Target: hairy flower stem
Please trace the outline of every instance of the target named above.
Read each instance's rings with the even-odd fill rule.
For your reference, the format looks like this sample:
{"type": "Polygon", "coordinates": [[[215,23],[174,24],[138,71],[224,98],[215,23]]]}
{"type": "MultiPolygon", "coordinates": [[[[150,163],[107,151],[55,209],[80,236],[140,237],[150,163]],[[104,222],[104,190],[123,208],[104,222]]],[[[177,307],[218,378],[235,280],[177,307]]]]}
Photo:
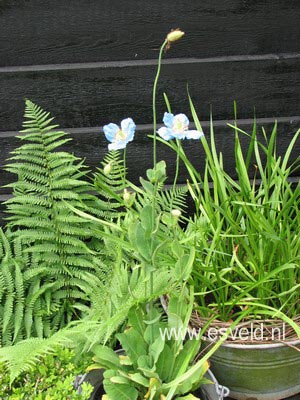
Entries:
{"type": "MultiPolygon", "coordinates": [[[[153,86],[152,106],[153,112],[153,168],[156,169],[157,157],[157,142],[156,138],[157,134],[156,129],[157,131],[157,126],[156,103],[156,91],[161,69],[161,63],[162,59],[163,51],[168,42],[166,39],[161,46],[159,54],[158,61],[157,71],[153,86]]],[[[149,281],[150,295],[152,297],[154,290],[154,275],[153,268],[151,268],[149,277],[149,281]]],[[[153,212],[153,221],[155,221],[156,197],[157,190],[157,186],[158,182],[155,182],[155,186],[153,196],[153,202],[152,206],[153,212]]],[[[154,309],[153,300],[151,299],[149,306],[150,321],[154,320],[154,309]]],[[[151,322],[150,326],[150,340],[153,344],[154,338],[153,325],[151,322]]],[[[152,355],[150,355],[151,361],[152,363],[152,355]]]]}
{"type": "MultiPolygon", "coordinates": [[[[177,151],[176,158],[176,168],[175,175],[173,183],[173,195],[171,199],[170,210],[171,212],[173,208],[174,195],[178,178],[179,174],[179,168],[180,158],[179,151],[177,151]]],[[[181,147],[180,140],[176,139],[177,146],[179,149],[180,145],[181,147]]]]}
{"type": "Polygon", "coordinates": [[[126,185],[126,147],[124,148],[123,157],[123,166],[124,170],[123,179],[123,189],[125,189],[126,185]]]}
{"type": "Polygon", "coordinates": [[[160,75],[161,67],[161,63],[162,59],[163,51],[168,42],[169,41],[165,40],[160,49],[158,60],[157,72],[156,75],[153,87],[152,103],[153,113],[153,162],[154,168],[155,168],[157,160],[157,151],[156,147],[157,143],[156,138],[157,133],[156,132],[157,123],[156,108],[156,92],[158,80],[160,75]]]}

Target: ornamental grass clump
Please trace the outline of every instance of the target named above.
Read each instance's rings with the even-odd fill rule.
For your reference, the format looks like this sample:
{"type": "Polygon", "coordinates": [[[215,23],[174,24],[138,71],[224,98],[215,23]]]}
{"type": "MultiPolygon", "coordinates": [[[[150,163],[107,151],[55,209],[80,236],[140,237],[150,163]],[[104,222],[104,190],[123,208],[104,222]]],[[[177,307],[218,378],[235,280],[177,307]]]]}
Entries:
{"type": "MultiPolygon", "coordinates": [[[[210,144],[203,135],[201,140],[206,156],[206,163],[203,175],[195,168],[188,158],[179,142],[165,142],[185,164],[190,176],[188,186],[195,205],[195,215],[191,217],[186,228],[186,235],[194,235],[196,255],[190,282],[194,286],[198,312],[201,317],[212,318],[227,322],[241,316],[245,310],[250,311],[246,319],[279,319],[288,323],[293,327],[293,335],[300,333],[298,319],[300,312],[299,290],[300,282],[300,237],[299,233],[300,219],[300,186],[293,176],[299,166],[299,162],[291,163],[290,158],[299,137],[299,130],[293,137],[284,155],[278,156],[276,143],[277,133],[276,122],[270,136],[262,128],[262,135],[258,134],[255,122],[251,135],[244,131],[236,125],[230,125],[235,134],[235,143],[234,156],[237,179],[233,180],[223,167],[223,155],[216,150],[212,121],[210,132],[210,144]],[[247,135],[249,139],[248,150],[243,153],[239,135],[247,135]]],[[[190,104],[196,126],[201,131],[201,126],[191,99],[190,104]]]]}
{"type": "MultiPolygon", "coordinates": [[[[197,250],[206,255],[194,269],[196,278],[197,270],[201,273],[199,292],[209,291],[215,298],[210,306],[212,309],[216,303],[222,319],[229,320],[250,304],[253,308],[253,316],[262,314],[266,316],[296,318],[300,313],[299,289],[300,281],[300,238],[299,234],[300,218],[300,203],[299,182],[293,182],[291,176],[296,166],[289,164],[289,157],[299,135],[299,130],[294,136],[288,148],[283,156],[276,156],[276,142],[277,128],[276,123],[269,139],[263,130],[263,142],[258,140],[255,129],[251,137],[251,141],[247,156],[243,157],[238,133],[246,134],[236,127],[235,152],[236,171],[239,179],[234,183],[222,169],[220,164],[214,163],[215,169],[210,178],[221,180],[214,190],[214,202],[210,193],[206,190],[203,198],[197,199],[196,204],[203,211],[197,222],[202,226],[203,235],[198,242],[197,250]],[[214,272],[206,289],[208,272],[211,267],[214,272]],[[250,168],[255,169],[253,182],[249,178],[250,168]]],[[[199,299],[199,304],[204,305],[205,300],[202,295],[199,299]]]]}

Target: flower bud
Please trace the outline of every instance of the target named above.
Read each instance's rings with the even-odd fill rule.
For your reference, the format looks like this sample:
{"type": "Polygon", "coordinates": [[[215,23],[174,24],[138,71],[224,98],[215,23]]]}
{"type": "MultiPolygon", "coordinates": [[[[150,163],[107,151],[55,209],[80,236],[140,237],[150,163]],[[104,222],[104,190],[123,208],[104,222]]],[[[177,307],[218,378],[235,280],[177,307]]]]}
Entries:
{"type": "Polygon", "coordinates": [[[169,43],[172,42],[174,42],[182,38],[185,34],[185,33],[178,28],[176,29],[171,31],[167,36],[167,38],[166,38],[169,43]]]}
{"type": "Polygon", "coordinates": [[[123,194],[123,199],[126,207],[131,207],[135,199],[135,193],[130,193],[125,187],[123,194]]]}
{"type": "Polygon", "coordinates": [[[113,164],[109,163],[105,165],[103,170],[105,175],[106,175],[106,176],[110,174],[112,170],[112,165],[113,164]]]}
{"type": "Polygon", "coordinates": [[[178,219],[181,215],[181,211],[177,209],[173,209],[171,212],[172,217],[178,219]]]}
{"type": "Polygon", "coordinates": [[[126,203],[130,202],[131,196],[131,195],[125,187],[123,194],[123,198],[125,202],[126,203]]]}

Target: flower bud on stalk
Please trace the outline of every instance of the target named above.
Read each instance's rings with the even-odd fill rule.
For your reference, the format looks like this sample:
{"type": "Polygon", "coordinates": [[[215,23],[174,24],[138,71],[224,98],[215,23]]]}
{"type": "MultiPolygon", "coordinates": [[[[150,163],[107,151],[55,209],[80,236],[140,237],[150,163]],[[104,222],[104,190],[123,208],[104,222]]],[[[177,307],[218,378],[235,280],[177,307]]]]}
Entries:
{"type": "Polygon", "coordinates": [[[185,33],[178,28],[170,31],[166,38],[167,42],[167,44],[165,48],[165,51],[169,50],[170,47],[172,43],[176,41],[181,39],[185,34],[185,33]]]}
{"type": "Polygon", "coordinates": [[[182,214],[180,210],[176,209],[172,209],[170,213],[164,213],[162,216],[162,222],[167,226],[171,228],[175,228],[177,226],[179,219],[181,215],[182,214]]]}
{"type": "Polygon", "coordinates": [[[112,170],[112,165],[113,164],[109,163],[105,165],[103,171],[104,171],[104,175],[108,176],[111,172],[112,170]]]}
{"type": "Polygon", "coordinates": [[[132,205],[135,198],[135,194],[134,193],[130,193],[125,187],[123,194],[123,199],[126,207],[131,207],[131,205],[132,205]]]}
{"type": "Polygon", "coordinates": [[[176,219],[178,219],[181,215],[181,211],[177,209],[173,209],[171,212],[172,217],[176,219]]]}
{"type": "Polygon", "coordinates": [[[173,30],[168,34],[166,39],[167,39],[168,42],[173,42],[178,40],[182,38],[185,34],[185,33],[178,28],[174,30],[173,30]]]}
{"type": "Polygon", "coordinates": [[[172,225],[175,226],[178,224],[179,218],[180,218],[182,214],[180,210],[176,209],[173,209],[171,212],[172,225]]]}

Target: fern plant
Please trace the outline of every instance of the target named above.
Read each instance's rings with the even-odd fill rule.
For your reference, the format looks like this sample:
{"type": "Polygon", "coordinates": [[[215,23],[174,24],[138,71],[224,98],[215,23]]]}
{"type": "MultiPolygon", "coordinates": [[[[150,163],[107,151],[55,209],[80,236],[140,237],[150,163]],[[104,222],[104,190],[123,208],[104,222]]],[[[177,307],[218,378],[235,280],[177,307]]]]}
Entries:
{"type": "Polygon", "coordinates": [[[88,208],[91,213],[97,214],[102,206],[96,197],[90,193],[92,186],[85,177],[87,172],[81,160],[69,153],[58,149],[71,140],[66,133],[58,129],[58,125],[53,125],[51,115],[27,99],[26,103],[24,129],[19,139],[27,143],[12,152],[11,162],[6,166],[6,170],[17,175],[17,181],[6,186],[13,188],[13,197],[6,201],[7,224],[15,238],[19,240],[25,248],[23,254],[28,253],[43,272],[40,279],[31,295],[32,300],[43,297],[42,302],[48,304],[47,310],[51,313],[56,313],[52,320],[52,329],[64,326],[73,318],[78,316],[88,303],[88,294],[95,284],[105,281],[109,276],[110,266],[102,262],[98,254],[90,249],[88,245],[92,235],[90,222],[85,221],[73,213],[68,206],[68,203],[80,210],[84,210],[88,208]]]}

